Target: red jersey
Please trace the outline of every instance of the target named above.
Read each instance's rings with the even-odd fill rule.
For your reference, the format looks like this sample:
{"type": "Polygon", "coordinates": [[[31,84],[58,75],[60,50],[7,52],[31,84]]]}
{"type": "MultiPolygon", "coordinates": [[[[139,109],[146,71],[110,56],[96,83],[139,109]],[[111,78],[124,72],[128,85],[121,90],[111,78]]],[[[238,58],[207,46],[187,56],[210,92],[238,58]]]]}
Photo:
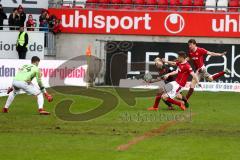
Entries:
{"type": "Polygon", "coordinates": [[[181,86],[183,87],[185,86],[189,76],[193,71],[189,63],[188,62],[182,63],[176,62],[178,73],[175,81],[181,86]]]}
{"type": "Polygon", "coordinates": [[[195,52],[191,51],[189,51],[189,57],[192,59],[196,70],[201,68],[204,64],[204,55],[206,55],[208,51],[203,48],[201,48],[197,47],[197,50],[195,52]]]}

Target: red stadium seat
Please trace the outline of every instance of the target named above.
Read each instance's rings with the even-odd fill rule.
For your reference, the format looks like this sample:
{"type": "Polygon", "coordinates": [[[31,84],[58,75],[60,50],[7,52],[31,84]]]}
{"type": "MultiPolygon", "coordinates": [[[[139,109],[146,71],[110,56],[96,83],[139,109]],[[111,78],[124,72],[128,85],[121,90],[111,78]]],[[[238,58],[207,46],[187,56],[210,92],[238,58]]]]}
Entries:
{"type": "Polygon", "coordinates": [[[143,5],[145,5],[145,0],[135,0],[134,3],[135,5],[136,3],[135,9],[141,10],[145,8],[144,7],[143,5]]]}
{"type": "Polygon", "coordinates": [[[193,5],[192,0],[182,0],[182,11],[191,11],[192,9],[191,5],[192,6],[193,5]],[[184,7],[185,6],[187,7],[184,7]]]}
{"type": "Polygon", "coordinates": [[[110,0],[99,0],[99,4],[98,8],[103,9],[109,8],[108,7],[109,2],[110,4],[110,0]]]}
{"type": "Polygon", "coordinates": [[[133,4],[132,6],[133,2],[132,0],[124,0],[122,1],[123,5],[122,8],[125,9],[129,9],[133,8],[133,4]]]}
{"type": "Polygon", "coordinates": [[[147,0],[146,3],[147,5],[151,5],[146,7],[148,8],[146,9],[151,10],[155,10],[157,6],[157,0],[147,0]]]}
{"type": "Polygon", "coordinates": [[[120,7],[121,6],[117,4],[122,4],[122,0],[111,0],[110,3],[114,5],[110,6],[115,9],[119,9],[120,7]]]}
{"type": "Polygon", "coordinates": [[[194,0],[193,3],[193,7],[194,5],[193,10],[196,11],[202,11],[204,7],[204,0],[194,0]]]}
{"type": "Polygon", "coordinates": [[[168,0],[158,0],[158,5],[168,5],[168,0]]]}
{"type": "Polygon", "coordinates": [[[168,8],[168,0],[158,0],[158,9],[161,10],[167,10],[168,8]]]}
{"type": "Polygon", "coordinates": [[[229,7],[229,12],[238,12],[238,8],[230,8],[233,7],[240,7],[239,2],[238,0],[230,0],[229,5],[230,9],[229,7]]]}
{"type": "Polygon", "coordinates": [[[177,9],[180,7],[176,7],[180,5],[180,0],[170,0],[170,4],[169,2],[170,6],[170,8],[169,9],[173,11],[179,10],[177,9]]]}
{"type": "Polygon", "coordinates": [[[157,0],[147,0],[146,3],[148,5],[157,5],[157,0]]]}

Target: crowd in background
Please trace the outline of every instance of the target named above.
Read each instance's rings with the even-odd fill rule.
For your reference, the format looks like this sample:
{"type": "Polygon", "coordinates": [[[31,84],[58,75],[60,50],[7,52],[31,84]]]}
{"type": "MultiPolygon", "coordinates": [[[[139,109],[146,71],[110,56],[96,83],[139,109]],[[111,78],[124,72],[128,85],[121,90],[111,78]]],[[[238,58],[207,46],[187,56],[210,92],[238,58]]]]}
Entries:
{"type": "MultiPolygon", "coordinates": [[[[37,26],[37,22],[36,21],[31,14],[29,16],[28,14],[28,19],[26,21],[26,13],[24,12],[24,8],[20,5],[19,4],[18,8],[14,8],[8,19],[8,23],[10,31],[11,30],[18,30],[20,26],[28,27],[27,28],[27,30],[30,31],[34,31],[37,26]]],[[[55,16],[56,15],[51,15],[47,9],[43,9],[41,14],[39,18],[39,30],[42,31],[49,32],[49,31],[54,33],[55,34],[61,32],[62,27],[61,22],[62,21],[55,16]]],[[[2,28],[4,19],[7,19],[7,16],[3,9],[2,5],[0,3],[0,30],[4,29],[2,28]]]]}

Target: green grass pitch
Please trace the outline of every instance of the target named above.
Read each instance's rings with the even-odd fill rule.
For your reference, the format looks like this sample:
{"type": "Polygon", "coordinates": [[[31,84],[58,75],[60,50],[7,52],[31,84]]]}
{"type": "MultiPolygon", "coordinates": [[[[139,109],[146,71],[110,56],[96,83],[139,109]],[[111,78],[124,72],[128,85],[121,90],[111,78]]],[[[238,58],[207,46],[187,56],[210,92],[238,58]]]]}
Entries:
{"type": "MultiPolygon", "coordinates": [[[[217,92],[195,92],[190,102],[191,107],[191,111],[181,111],[175,107],[176,111],[167,111],[165,104],[161,103],[161,110],[154,112],[147,111],[146,108],[152,105],[154,98],[138,98],[135,106],[130,106],[118,97],[119,103],[115,109],[108,113],[102,116],[86,122],[76,121],[64,121],[55,116],[54,108],[57,102],[63,99],[70,98],[75,101],[70,110],[74,113],[84,112],[90,110],[98,105],[101,101],[97,99],[89,98],[85,96],[78,96],[59,93],[50,91],[54,96],[54,102],[50,103],[45,103],[46,110],[51,111],[52,115],[48,116],[41,116],[37,114],[37,106],[36,99],[26,95],[20,95],[16,97],[12,105],[8,114],[0,113],[0,160],[51,160],[55,159],[60,160],[177,160],[240,160],[240,116],[239,93],[217,92]],[[142,140],[130,146],[127,150],[121,151],[117,150],[118,146],[131,142],[134,138],[143,136],[150,131],[156,130],[168,122],[175,120],[177,116],[186,118],[183,120],[179,120],[173,125],[153,134],[153,136],[143,138],[142,140]]],[[[5,105],[6,97],[0,97],[0,106],[5,105]]],[[[112,94],[117,95],[112,89],[101,89],[112,94]]]]}

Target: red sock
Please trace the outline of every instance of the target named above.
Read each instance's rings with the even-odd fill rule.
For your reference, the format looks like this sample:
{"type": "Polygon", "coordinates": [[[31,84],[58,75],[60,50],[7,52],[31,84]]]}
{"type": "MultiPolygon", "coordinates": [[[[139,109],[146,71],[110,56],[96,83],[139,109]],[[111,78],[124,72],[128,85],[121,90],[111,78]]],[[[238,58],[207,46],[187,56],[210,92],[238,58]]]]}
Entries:
{"type": "Polygon", "coordinates": [[[158,108],[159,102],[160,104],[161,96],[162,95],[157,95],[155,98],[154,106],[152,107],[157,108],[158,108]]]}
{"type": "Polygon", "coordinates": [[[181,102],[179,101],[173,100],[175,99],[167,98],[167,100],[168,102],[176,105],[181,106],[181,102]]]}
{"type": "Polygon", "coordinates": [[[225,73],[226,72],[222,71],[218,73],[216,73],[216,74],[212,76],[213,80],[215,80],[224,75],[225,73]]]}

